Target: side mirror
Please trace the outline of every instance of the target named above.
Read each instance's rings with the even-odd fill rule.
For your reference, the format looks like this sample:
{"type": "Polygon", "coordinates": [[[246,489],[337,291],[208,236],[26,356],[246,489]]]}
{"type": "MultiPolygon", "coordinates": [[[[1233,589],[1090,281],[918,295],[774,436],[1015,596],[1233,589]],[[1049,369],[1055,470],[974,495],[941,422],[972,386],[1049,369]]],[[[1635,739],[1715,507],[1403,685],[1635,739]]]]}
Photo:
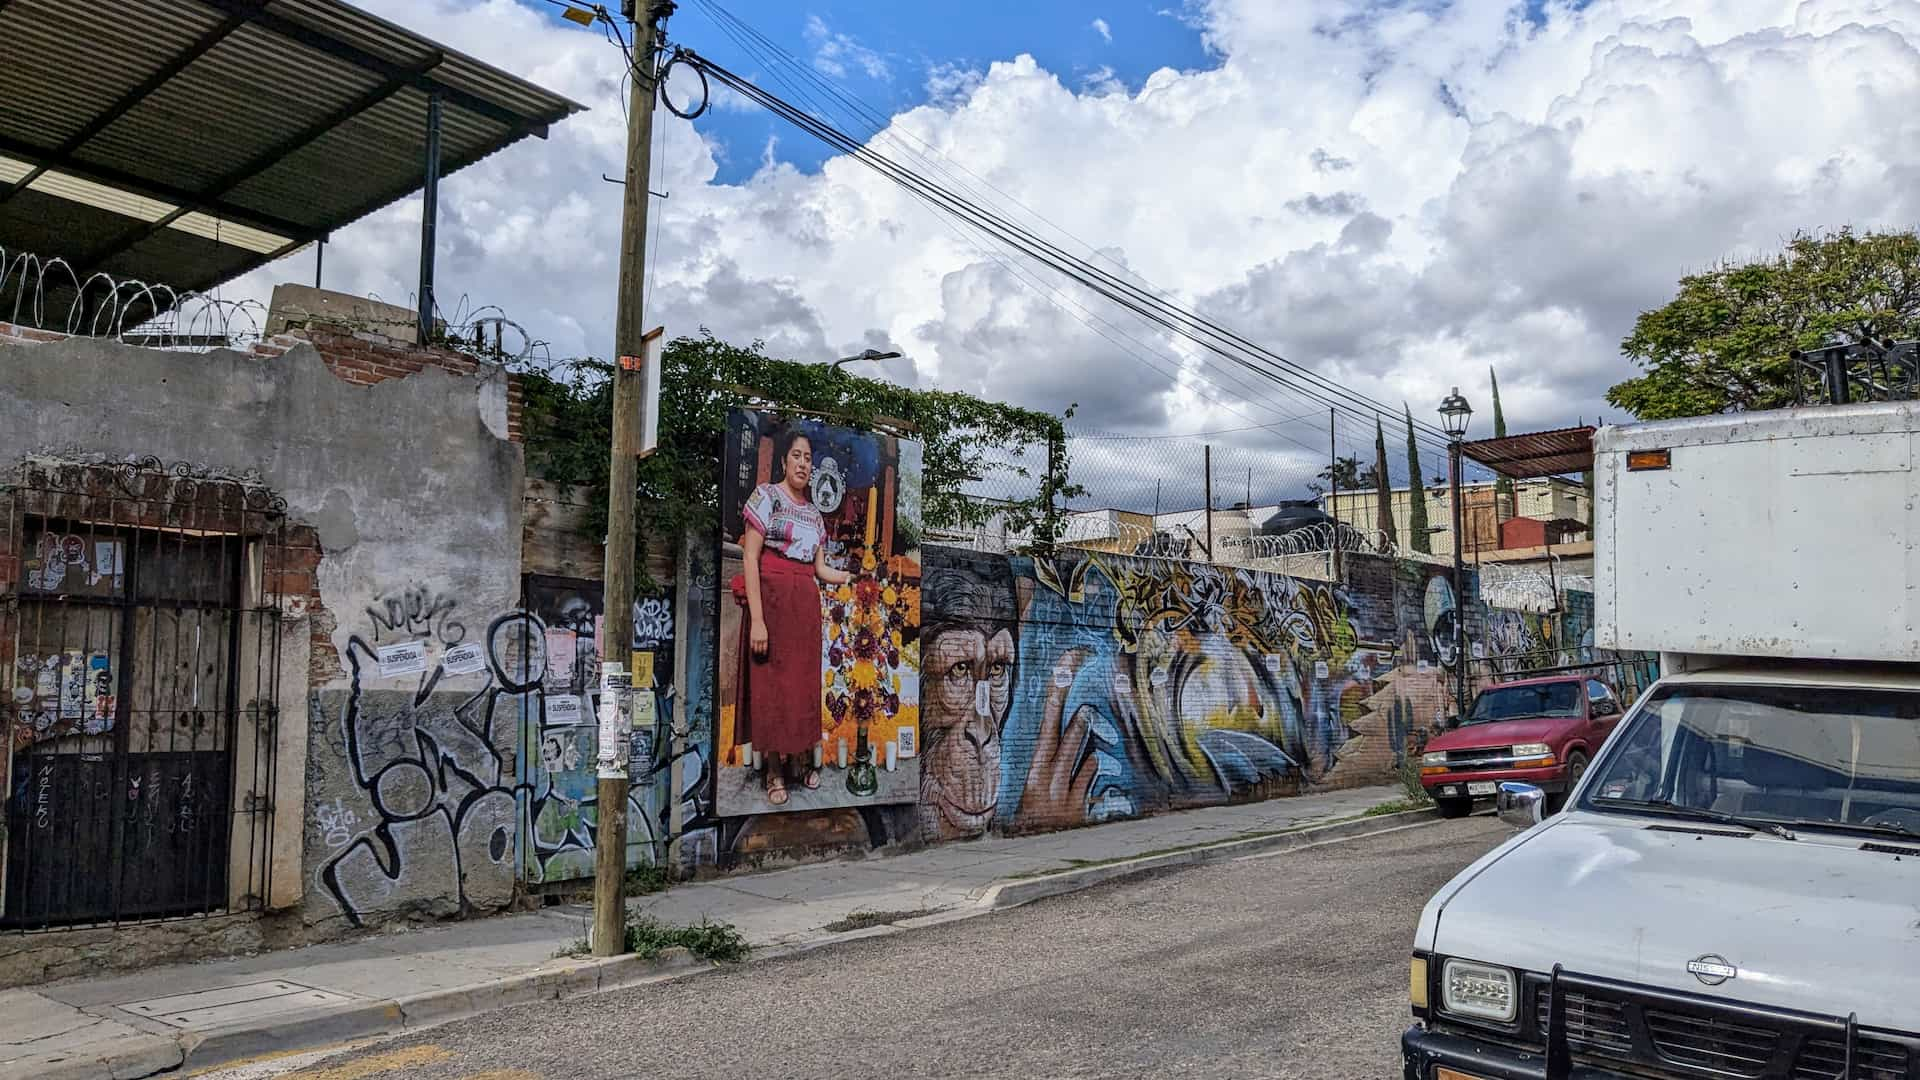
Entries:
{"type": "Polygon", "coordinates": [[[1496,798],[1497,816],[1512,827],[1524,830],[1540,823],[1543,819],[1545,807],[1545,792],[1537,786],[1515,781],[1500,782],[1496,798]]]}

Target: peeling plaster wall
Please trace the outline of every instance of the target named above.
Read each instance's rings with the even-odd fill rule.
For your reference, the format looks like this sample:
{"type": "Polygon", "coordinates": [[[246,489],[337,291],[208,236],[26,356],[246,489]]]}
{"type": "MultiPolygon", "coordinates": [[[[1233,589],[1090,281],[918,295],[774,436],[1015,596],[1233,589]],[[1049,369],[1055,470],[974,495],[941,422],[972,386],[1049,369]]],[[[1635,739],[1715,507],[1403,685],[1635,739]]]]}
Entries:
{"type": "Polygon", "coordinates": [[[510,380],[501,370],[420,350],[392,372],[360,369],[359,353],[395,347],[315,333],[322,347],[282,337],[251,352],[178,353],[81,338],[0,349],[0,469],[34,454],[98,461],[150,456],[237,473],[253,471],[287,503],[288,518],[319,541],[311,603],[288,622],[287,634],[313,647],[283,650],[281,772],[277,779],[273,907],[297,900],[305,923],[360,924],[405,915],[444,915],[498,907],[512,899],[515,861],[513,783],[519,697],[503,688],[500,663],[529,663],[526,651],[504,646],[488,652],[475,672],[454,674],[442,662],[455,645],[526,633],[518,617],[524,453],[509,437],[510,380]],[[378,659],[382,647],[402,641],[427,644],[427,671],[381,678],[378,659]]]}

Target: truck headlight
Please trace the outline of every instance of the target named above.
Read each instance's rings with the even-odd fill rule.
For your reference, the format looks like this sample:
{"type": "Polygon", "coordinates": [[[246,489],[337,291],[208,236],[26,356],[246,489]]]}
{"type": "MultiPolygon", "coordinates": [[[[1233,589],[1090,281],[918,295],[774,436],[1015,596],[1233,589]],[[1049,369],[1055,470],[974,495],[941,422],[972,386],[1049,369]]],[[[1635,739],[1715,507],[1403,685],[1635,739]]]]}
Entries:
{"type": "Polygon", "coordinates": [[[1458,1015],[1507,1023],[1512,1021],[1516,1016],[1515,981],[1512,970],[1498,966],[1451,959],[1444,963],[1442,980],[1443,1004],[1447,1011],[1458,1015]]]}
{"type": "Polygon", "coordinates": [[[1448,760],[1445,751],[1438,752],[1427,752],[1422,755],[1421,762],[1423,766],[1444,766],[1448,760]]]}
{"type": "Polygon", "coordinates": [[[1549,744],[1536,742],[1537,743],[1517,744],[1513,745],[1511,751],[1513,758],[1526,758],[1548,756],[1553,752],[1549,744]]]}

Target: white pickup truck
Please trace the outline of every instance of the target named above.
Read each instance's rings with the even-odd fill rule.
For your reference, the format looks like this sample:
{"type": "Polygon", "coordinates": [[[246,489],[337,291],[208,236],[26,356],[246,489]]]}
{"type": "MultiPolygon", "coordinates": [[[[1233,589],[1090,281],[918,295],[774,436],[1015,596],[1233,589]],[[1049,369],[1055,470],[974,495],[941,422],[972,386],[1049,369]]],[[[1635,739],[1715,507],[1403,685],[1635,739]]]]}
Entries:
{"type": "Polygon", "coordinates": [[[1920,1080],[1920,552],[1920,473],[1914,470],[1920,403],[1889,403],[1744,414],[1608,428],[1596,433],[1596,644],[1613,649],[1660,651],[1663,674],[1621,721],[1558,813],[1543,817],[1543,794],[1523,784],[1502,784],[1500,815],[1525,830],[1462,871],[1426,904],[1415,937],[1410,990],[1415,1023],[1403,1036],[1404,1080],[1564,1080],[1602,1077],[1797,1080],[1920,1080]]]}

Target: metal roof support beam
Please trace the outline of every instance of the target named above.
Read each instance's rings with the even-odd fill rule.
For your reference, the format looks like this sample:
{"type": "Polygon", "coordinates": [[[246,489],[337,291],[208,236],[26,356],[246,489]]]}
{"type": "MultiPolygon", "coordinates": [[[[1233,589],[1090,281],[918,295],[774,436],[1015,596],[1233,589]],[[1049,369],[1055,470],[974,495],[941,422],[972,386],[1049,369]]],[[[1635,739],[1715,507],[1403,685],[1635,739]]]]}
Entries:
{"type": "MultiPolygon", "coordinates": [[[[366,110],[384,101],[411,83],[407,75],[423,73],[438,65],[444,56],[437,50],[429,59],[379,86],[274,144],[196,192],[194,198],[199,204],[218,199],[236,187],[310,144],[366,110]]],[[[192,208],[183,204],[172,213],[128,231],[77,262],[90,274],[104,261],[124,252],[191,212],[192,208]]]]}
{"type": "Polygon", "coordinates": [[[440,94],[436,92],[429,94],[424,167],[423,211],[418,291],[419,309],[418,317],[419,345],[431,343],[434,321],[434,274],[438,192],[440,173],[441,116],[442,106],[440,94]]]}
{"type": "Polygon", "coordinates": [[[566,113],[542,117],[528,117],[495,102],[446,84],[315,29],[273,13],[253,10],[249,0],[202,0],[211,6],[233,13],[252,12],[249,21],[256,26],[386,78],[407,78],[411,85],[425,92],[442,94],[448,102],[484,116],[510,128],[520,128],[532,122],[531,133],[543,138],[547,135],[546,125],[563,118],[566,113]]]}
{"type": "Polygon", "coordinates": [[[59,171],[162,201],[187,206],[227,220],[305,242],[316,238],[322,231],[283,219],[215,200],[201,200],[195,193],[139,177],[119,170],[82,161],[50,149],[0,135],[0,154],[21,159],[59,171]]]}
{"type": "MultiPolygon", "coordinates": [[[[230,34],[248,21],[249,15],[236,13],[228,17],[136,86],[132,88],[58,147],[55,152],[62,156],[71,155],[230,34]]],[[[30,172],[11,185],[0,190],[0,203],[4,203],[48,171],[46,164],[37,164],[30,172]]],[[[0,0],[0,7],[4,7],[6,0],[0,0]]]]}

